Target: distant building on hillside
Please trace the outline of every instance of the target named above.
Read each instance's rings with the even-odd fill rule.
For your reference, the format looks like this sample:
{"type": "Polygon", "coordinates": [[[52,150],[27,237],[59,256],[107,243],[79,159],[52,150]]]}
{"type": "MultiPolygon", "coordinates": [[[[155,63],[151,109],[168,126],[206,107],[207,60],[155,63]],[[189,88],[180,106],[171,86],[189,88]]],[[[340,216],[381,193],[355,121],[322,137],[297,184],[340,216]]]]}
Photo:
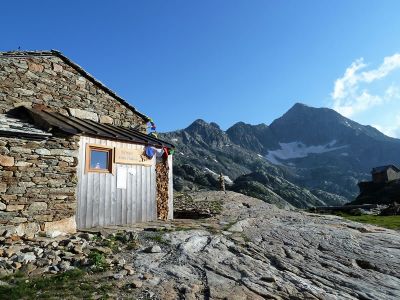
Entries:
{"type": "Polygon", "coordinates": [[[383,183],[398,179],[400,179],[400,169],[393,165],[385,165],[387,166],[382,166],[373,168],[371,172],[372,176],[372,179],[374,183],[383,183]]]}

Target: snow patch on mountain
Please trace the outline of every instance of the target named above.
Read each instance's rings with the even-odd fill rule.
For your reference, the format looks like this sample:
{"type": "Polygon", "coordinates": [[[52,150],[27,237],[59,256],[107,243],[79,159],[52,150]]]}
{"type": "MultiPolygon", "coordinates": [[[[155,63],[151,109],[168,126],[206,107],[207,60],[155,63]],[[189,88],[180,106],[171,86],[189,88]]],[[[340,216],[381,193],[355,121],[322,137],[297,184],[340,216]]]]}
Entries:
{"type": "Polygon", "coordinates": [[[344,125],[346,125],[348,127],[352,127],[350,123],[346,120],[344,121],[344,125]]]}
{"type": "Polygon", "coordinates": [[[302,158],[306,157],[310,154],[319,154],[329,152],[347,147],[349,145],[334,147],[336,140],[334,140],[329,143],[324,145],[314,145],[308,146],[301,142],[279,143],[280,149],[268,151],[266,157],[272,164],[282,165],[281,160],[285,160],[298,158],[302,158]]]}
{"type": "MultiPolygon", "coordinates": [[[[219,174],[218,174],[215,172],[206,167],[205,166],[204,170],[209,173],[219,178],[219,174]]],[[[223,177],[226,183],[227,182],[229,184],[233,184],[233,182],[230,178],[229,176],[223,176],[223,177]]]]}
{"type": "Polygon", "coordinates": [[[229,176],[223,176],[226,183],[227,182],[229,184],[233,184],[233,182],[230,178],[229,176]]]}
{"type": "Polygon", "coordinates": [[[215,172],[206,167],[205,166],[204,170],[209,173],[213,175],[217,176],[219,175],[215,172]]]}

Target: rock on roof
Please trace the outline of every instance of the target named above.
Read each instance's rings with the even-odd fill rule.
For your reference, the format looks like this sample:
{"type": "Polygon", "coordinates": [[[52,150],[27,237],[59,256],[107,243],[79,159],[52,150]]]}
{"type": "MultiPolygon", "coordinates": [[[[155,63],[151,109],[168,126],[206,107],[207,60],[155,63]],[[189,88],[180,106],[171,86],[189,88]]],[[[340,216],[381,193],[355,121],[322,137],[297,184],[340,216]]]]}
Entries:
{"type": "Polygon", "coordinates": [[[51,134],[25,121],[15,118],[2,114],[0,114],[0,136],[15,137],[27,137],[35,139],[44,139],[52,135],[51,134]]]}

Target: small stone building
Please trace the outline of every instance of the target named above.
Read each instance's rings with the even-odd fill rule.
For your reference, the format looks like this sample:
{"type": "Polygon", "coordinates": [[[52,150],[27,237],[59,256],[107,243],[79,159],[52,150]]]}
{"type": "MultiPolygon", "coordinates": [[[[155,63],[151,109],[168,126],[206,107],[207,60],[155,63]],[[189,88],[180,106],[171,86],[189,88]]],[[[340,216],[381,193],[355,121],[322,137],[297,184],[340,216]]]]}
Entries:
{"type": "Polygon", "coordinates": [[[129,224],[151,220],[172,218],[172,156],[167,153],[175,146],[147,134],[148,117],[140,112],[58,51],[39,51],[35,52],[10,52],[0,53],[0,234],[6,230],[22,235],[32,236],[40,231],[51,232],[69,232],[81,228],[100,226],[129,224]],[[164,152],[163,158],[145,156],[146,147],[158,153],[164,152]]]}
{"type": "Polygon", "coordinates": [[[385,165],[387,166],[382,166],[373,168],[371,172],[372,178],[374,183],[383,183],[398,179],[400,179],[400,171],[396,166],[392,165],[385,165]]]}

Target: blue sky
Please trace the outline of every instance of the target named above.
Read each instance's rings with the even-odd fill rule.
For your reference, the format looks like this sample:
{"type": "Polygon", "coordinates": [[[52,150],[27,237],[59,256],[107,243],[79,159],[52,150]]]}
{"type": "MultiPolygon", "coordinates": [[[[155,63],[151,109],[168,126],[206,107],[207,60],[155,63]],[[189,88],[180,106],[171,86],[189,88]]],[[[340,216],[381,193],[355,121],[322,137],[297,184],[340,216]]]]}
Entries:
{"type": "Polygon", "coordinates": [[[2,4],[0,51],[7,51],[20,47],[25,50],[44,49],[58,49],[153,119],[161,132],[185,127],[198,118],[217,122],[224,130],[238,121],[254,124],[272,122],[297,102],[319,107],[330,107],[363,124],[371,124],[393,136],[400,136],[400,92],[396,89],[400,82],[400,38],[400,1],[333,1],[329,0],[245,1],[226,0],[200,1],[44,1],[7,1],[2,4]]]}

